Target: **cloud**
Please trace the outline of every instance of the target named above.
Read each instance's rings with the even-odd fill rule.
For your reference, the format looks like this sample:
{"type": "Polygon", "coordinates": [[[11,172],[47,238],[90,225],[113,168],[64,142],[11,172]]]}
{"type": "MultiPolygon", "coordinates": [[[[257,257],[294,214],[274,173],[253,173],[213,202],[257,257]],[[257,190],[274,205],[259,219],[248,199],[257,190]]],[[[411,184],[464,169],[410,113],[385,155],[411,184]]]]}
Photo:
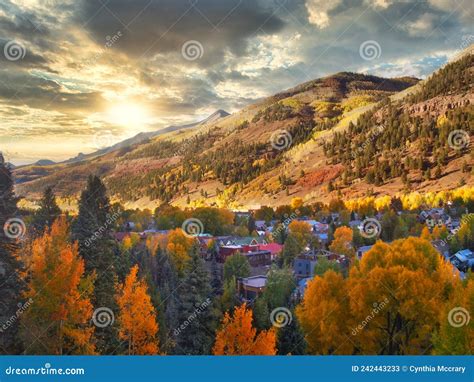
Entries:
{"type": "Polygon", "coordinates": [[[204,46],[205,54],[199,64],[204,65],[215,64],[223,59],[225,51],[229,51],[238,56],[243,55],[249,38],[261,35],[275,33],[284,27],[284,22],[269,9],[252,0],[201,0],[192,2],[169,0],[157,2],[146,0],[110,0],[105,6],[95,0],[83,0],[77,16],[81,23],[92,32],[94,38],[100,40],[117,30],[122,30],[125,36],[117,45],[118,49],[135,58],[150,57],[159,54],[168,54],[181,55],[182,44],[190,40],[197,40],[204,46]]]}
{"type": "Polygon", "coordinates": [[[306,4],[306,8],[309,15],[308,19],[310,23],[315,25],[320,28],[325,28],[329,26],[330,20],[329,16],[330,12],[336,9],[342,2],[342,0],[327,1],[325,0],[307,0],[306,4]]]}

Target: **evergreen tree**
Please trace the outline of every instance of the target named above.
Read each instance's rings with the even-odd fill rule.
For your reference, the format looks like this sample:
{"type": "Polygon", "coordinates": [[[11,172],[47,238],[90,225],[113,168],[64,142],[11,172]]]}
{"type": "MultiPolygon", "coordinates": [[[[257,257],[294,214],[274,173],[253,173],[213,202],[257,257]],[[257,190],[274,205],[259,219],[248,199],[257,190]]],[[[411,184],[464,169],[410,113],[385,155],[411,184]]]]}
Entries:
{"type": "Polygon", "coordinates": [[[217,255],[215,250],[214,249],[211,255],[212,256],[211,261],[211,282],[212,292],[214,296],[218,296],[222,294],[222,276],[216,259],[217,255]]]}
{"type": "MultiPolygon", "coordinates": [[[[13,187],[13,181],[11,172],[4,160],[3,156],[0,152],[0,328],[12,317],[16,317],[16,313],[20,299],[20,295],[22,291],[22,281],[19,275],[21,268],[21,264],[18,259],[19,244],[18,239],[11,235],[7,235],[8,231],[8,219],[14,218],[17,211],[17,199],[14,194],[13,187]]],[[[7,330],[0,330],[0,352],[8,354],[14,354],[20,352],[19,343],[16,339],[18,328],[17,319],[7,330]]]]}
{"type": "Polygon", "coordinates": [[[178,326],[174,331],[176,348],[174,353],[181,354],[210,354],[211,348],[214,340],[215,322],[211,299],[212,293],[208,272],[205,268],[204,260],[200,257],[195,247],[185,271],[183,283],[180,289],[178,315],[178,326]]]}
{"type": "Polygon", "coordinates": [[[279,355],[304,355],[306,352],[306,342],[302,331],[297,320],[296,315],[292,311],[292,319],[289,323],[278,330],[277,337],[277,347],[279,355]]]}
{"type": "Polygon", "coordinates": [[[33,220],[33,224],[38,235],[42,235],[46,227],[50,228],[55,220],[61,215],[61,211],[55,200],[55,196],[51,187],[47,187],[44,191],[42,198],[40,202],[40,208],[36,212],[33,220]]]}
{"type": "MultiPolygon", "coordinates": [[[[93,304],[95,309],[106,307],[116,312],[116,304],[113,294],[115,279],[115,244],[111,236],[111,227],[113,223],[110,213],[111,209],[105,186],[97,176],[89,176],[86,188],[81,195],[79,203],[79,214],[73,226],[73,239],[78,241],[80,255],[84,259],[87,274],[95,274],[93,304]]],[[[101,354],[107,354],[117,349],[117,333],[115,325],[96,329],[97,349],[101,354]]]]}
{"type": "Polygon", "coordinates": [[[158,247],[155,255],[156,263],[156,271],[153,279],[158,288],[159,296],[158,318],[160,322],[160,337],[161,349],[166,353],[171,352],[173,345],[173,337],[172,333],[178,323],[178,317],[179,291],[177,286],[178,282],[178,278],[177,273],[173,266],[173,263],[168,254],[158,247]]]}

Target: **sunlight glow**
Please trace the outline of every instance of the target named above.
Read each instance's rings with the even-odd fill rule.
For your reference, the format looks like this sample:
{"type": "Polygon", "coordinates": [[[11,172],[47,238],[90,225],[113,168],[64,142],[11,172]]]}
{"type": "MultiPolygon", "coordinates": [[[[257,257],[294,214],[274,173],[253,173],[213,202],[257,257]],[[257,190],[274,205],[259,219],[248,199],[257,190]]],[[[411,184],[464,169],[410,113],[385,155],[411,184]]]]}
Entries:
{"type": "Polygon", "coordinates": [[[148,112],[145,108],[140,105],[132,103],[124,103],[115,105],[108,109],[106,113],[106,119],[109,123],[126,127],[135,127],[140,126],[146,124],[149,118],[148,112]]]}

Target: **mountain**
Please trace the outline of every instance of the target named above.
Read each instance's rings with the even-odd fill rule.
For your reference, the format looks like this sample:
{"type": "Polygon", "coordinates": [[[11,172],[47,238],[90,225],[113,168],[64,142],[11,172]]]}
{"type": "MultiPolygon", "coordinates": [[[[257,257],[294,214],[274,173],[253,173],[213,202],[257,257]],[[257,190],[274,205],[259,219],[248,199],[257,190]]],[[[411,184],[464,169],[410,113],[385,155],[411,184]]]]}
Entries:
{"type": "Polygon", "coordinates": [[[153,208],[164,202],[182,206],[216,205],[237,208],[251,208],[263,205],[276,206],[289,203],[293,197],[302,197],[306,202],[327,201],[337,197],[348,199],[371,195],[393,195],[411,190],[422,192],[448,190],[464,185],[473,185],[472,162],[469,146],[474,127],[473,118],[473,54],[465,53],[423,81],[410,77],[396,78],[382,78],[370,75],[344,72],[304,83],[253,104],[232,115],[219,111],[200,124],[170,129],[155,136],[105,152],[98,156],[75,163],[66,163],[45,167],[39,175],[32,167],[14,171],[18,180],[17,191],[31,200],[37,198],[45,186],[54,184],[56,192],[76,199],[89,173],[95,173],[103,177],[113,200],[120,201],[128,206],[153,208]]]}
{"type": "Polygon", "coordinates": [[[195,127],[204,125],[208,123],[214,122],[229,115],[231,115],[225,111],[220,109],[201,121],[185,125],[175,126],[170,126],[151,132],[142,132],[132,137],[119,142],[109,147],[104,148],[92,153],[86,155],[80,152],[76,157],[64,161],[64,163],[74,163],[96,157],[118,150],[126,148],[134,145],[146,142],[153,138],[166,133],[195,127]]]}

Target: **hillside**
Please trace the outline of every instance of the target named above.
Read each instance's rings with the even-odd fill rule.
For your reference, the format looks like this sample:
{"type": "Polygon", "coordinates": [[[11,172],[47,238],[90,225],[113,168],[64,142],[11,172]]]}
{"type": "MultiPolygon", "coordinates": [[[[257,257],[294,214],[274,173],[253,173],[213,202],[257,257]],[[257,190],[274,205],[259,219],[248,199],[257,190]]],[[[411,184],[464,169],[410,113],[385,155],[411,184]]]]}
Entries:
{"type": "Polygon", "coordinates": [[[308,201],[326,201],[337,196],[352,198],[372,194],[393,194],[407,190],[434,191],[451,189],[463,184],[472,185],[472,157],[467,143],[457,147],[452,131],[462,129],[461,142],[473,134],[473,55],[468,53],[419,84],[415,78],[381,78],[364,74],[340,73],[305,83],[265,99],[229,116],[221,116],[197,125],[169,131],[142,141],[134,141],[77,163],[64,163],[45,167],[29,166],[15,170],[18,193],[35,200],[46,185],[53,185],[58,194],[74,199],[78,194],[88,174],[93,172],[103,177],[113,198],[132,206],[153,208],[166,201],[180,206],[213,205],[247,208],[262,205],[278,205],[288,203],[292,197],[299,196],[308,201]]]}

